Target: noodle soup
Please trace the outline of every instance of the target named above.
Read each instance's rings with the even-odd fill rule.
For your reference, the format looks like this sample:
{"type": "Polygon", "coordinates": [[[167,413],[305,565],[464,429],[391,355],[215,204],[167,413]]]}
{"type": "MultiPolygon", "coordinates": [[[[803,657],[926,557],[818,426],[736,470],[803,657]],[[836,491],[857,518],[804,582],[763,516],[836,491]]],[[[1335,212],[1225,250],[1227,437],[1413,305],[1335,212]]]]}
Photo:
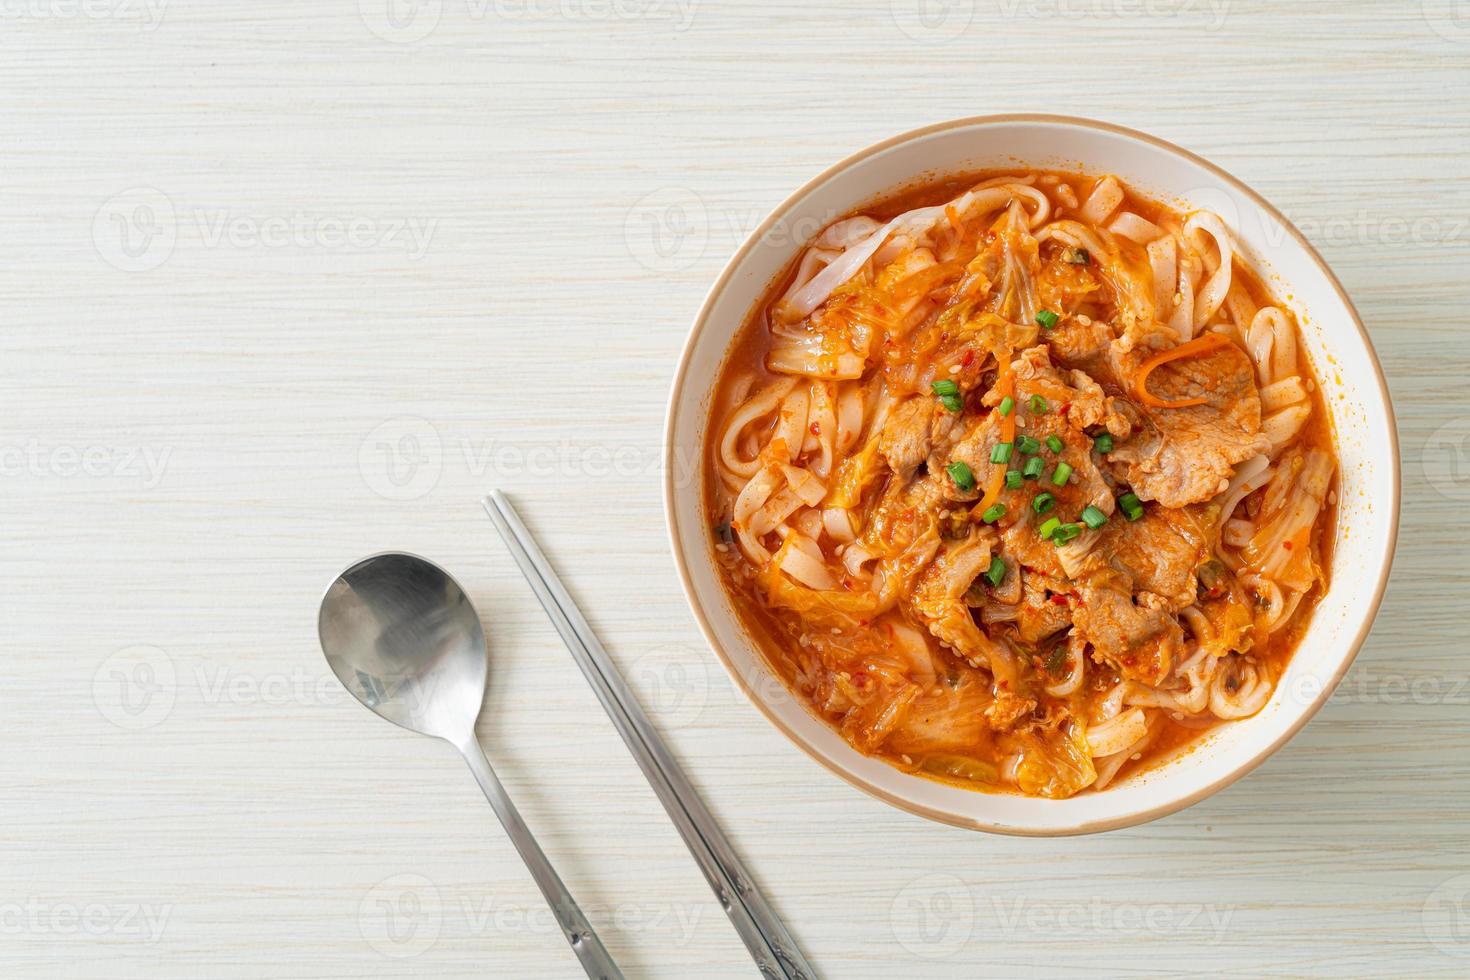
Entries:
{"type": "Polygon", "coordinates": [[[1243,263],[1222,220],[1208,212],[1177,213],[1133,194],[1115,178],[1034,171],[945,180],[906,193],[826,227],[750,315],[721,369],[706,445],[706,508],[718,567],[740,617],[784,682],[858,750],[904,770],[968,788],[1059,798],[1106,787],[1184,745],[1214,724],[1251,716],[1266,703],[1315,602],[1324,592],[1336,462],[1328,418],[1292,317],[1243,263]]]}

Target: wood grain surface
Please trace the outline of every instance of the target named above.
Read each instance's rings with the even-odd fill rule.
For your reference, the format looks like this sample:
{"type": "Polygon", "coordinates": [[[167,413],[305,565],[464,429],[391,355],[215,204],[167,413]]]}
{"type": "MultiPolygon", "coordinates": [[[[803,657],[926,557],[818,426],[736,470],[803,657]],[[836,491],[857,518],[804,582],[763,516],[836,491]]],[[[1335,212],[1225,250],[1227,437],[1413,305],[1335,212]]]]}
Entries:
{"type": "Polygon", "coordinates": [[[511,492],[611,652],[811,958],[828,977],[1466,976],[1470,971],[1470,700],[1466,663],[1470,449],[1470,161],[1470,5],[1452,0],[876,0],[839,4],[668,0],[0,0],[0,457],[4,752],[0,754],[0,972],[9,977],[574,977],[581,974],[471,778],[447,746],[394,729],[354,704],[327,672],[314,636],[317,599],[336,571],[359,556],[391,547],[434,557],[467,585],[491,632],[492,680],[479,735],[513,797],[630,977],[747,977],[754,969],[668,820],[480,512],[476,498],[495,485],[511,492]],[[1277,203],[1324,253],[1359,306],[1389,375],[1403,439],[1404,525],[1389,597],[1348,682],[1310,726],[1261,770],[1213,799],[1152,825],[1079,840],[1007,840],[929,824],[860,795],[788,743],[733,689],[696,631],[673,572],[660,504],[662,411],[677,354],[702,293],[739,241],[786,193],[846,153],[903,130],[956,116],[1022,110],[1083,114],[1146,130],[1210,157],[1277,203]]]}

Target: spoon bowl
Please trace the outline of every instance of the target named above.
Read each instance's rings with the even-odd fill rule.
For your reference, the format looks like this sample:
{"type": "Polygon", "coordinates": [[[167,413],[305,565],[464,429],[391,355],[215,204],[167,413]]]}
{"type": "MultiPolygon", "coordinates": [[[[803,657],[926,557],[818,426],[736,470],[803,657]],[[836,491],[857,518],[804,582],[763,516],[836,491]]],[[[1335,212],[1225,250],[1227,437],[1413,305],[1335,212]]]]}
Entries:
{"type": "Polygon", "coordinates": [[[444,569],[420,557],[403,553],[385,553],[358,561],[335,580],[323,599],[318,620],[319,638],[328,663],[342,684],[365,706],[401,727],[458,743],[471,734],[482,704],[487,668],[485,636],[476,611],[461,586],[444,569]]]}

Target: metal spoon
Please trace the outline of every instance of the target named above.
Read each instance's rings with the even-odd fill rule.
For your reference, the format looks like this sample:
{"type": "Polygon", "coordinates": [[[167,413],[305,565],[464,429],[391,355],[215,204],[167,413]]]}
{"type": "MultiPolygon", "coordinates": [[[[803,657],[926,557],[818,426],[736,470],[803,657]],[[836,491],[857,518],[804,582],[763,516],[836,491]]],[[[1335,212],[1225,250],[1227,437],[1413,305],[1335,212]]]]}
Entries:
{"type": "Polygon", "coordinates": [[[487,666],[486,641],[477,613],[459,584],[436,564],[407,553],[386,553],[366,558],[345,570],[328,589],[321,604],[318,626],[321,645],[334,674],[361,703],[400,727],[447,740],[460,751],[546,899],[586,973],[596,980],[622,980],[623,976],[507,796],[474,736],[474,724],[482,706],[487,666]]]}

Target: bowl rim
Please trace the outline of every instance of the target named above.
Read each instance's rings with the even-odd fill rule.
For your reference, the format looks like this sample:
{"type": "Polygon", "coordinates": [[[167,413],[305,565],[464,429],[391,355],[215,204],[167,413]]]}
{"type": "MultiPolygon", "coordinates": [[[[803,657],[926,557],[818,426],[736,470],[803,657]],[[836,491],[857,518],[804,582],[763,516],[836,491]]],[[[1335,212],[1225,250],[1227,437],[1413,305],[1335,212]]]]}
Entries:
{"type": "Polygon", "coordinates": [[[1396,549],[1400,520],[1402,473],[1396,417],[1382,364],[1357,310],[1334,271],[1294,224],[1267,200],[1234,175],[1196,153],[1147,133],[1087,117],[1042,113],[1007,113],[962,117],[906,131],[856,151],[818,173],[778,203],[736,249],[708,290],[682,347],[665,412],[663,459],[663,499],[666,528],[685,598],[707,642],[744,696],[790,741],[818,763],[864,793],[908,813],[959,828],[1019,837],[1065,837],[1137,826],[1183,810],[1224,789],[1258,768],[1303,728],[1320,711],[1350,669],[1371,630],[1385,594],[1396,549]],[[712,308],[741,263],[793,206],[817,187],[873,155],[916,139],[954,129],[1009,123],[1052,124],[1090,129],[1143,142],[1199,166],[1276,220],[1319,269],[1347,311],[1368,356],[1386,414],[1392,472],[1392,499],[1387,509],[1387,536],[1376,584],[1361,623],[1336,671],[1281,735],[1242,764],[1194,792],[1124,816],[1083,821],[1068,827],[1031,829],[962,817],[908,800],[864,782],[815,749],[757,696],[725,651],[697,595],[680,538],[675,503],[674,431],[676,411],[683,393],[696,343],[708,328],[712,308]]]}

